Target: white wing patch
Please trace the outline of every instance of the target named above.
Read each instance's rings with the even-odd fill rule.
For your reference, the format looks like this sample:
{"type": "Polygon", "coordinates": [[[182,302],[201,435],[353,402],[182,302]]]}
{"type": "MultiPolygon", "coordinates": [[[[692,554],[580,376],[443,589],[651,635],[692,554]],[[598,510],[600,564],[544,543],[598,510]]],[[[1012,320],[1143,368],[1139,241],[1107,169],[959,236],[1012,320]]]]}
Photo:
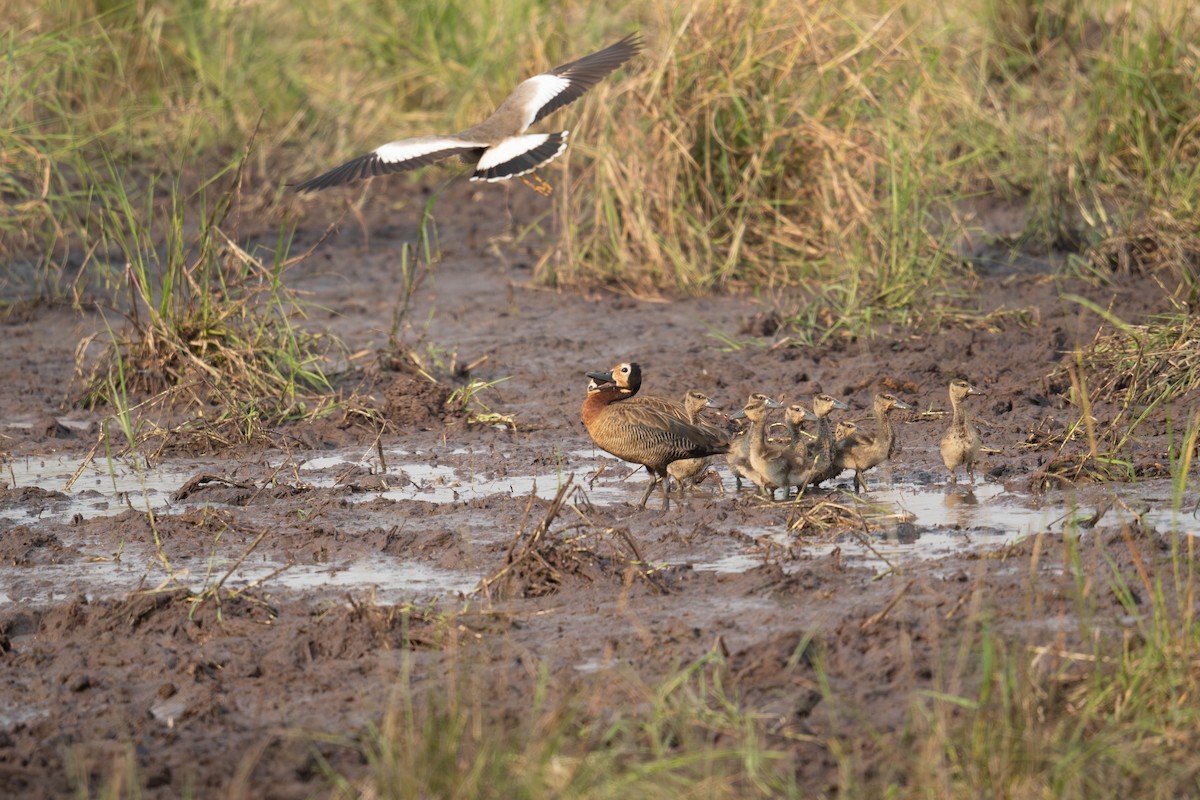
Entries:
{"type": "Polygon", "coordinates": [[[486,150],[476,166],[476,172],[482,172],[508,162],[546,142],[552,134],[529,134],[508,138],[486,150]]]}
{"type": "Polygon", "coordinates": [[[567,89],[570,85],[570,81],[565,78],[550,74],[543,74],[524,80],[512,94],[519,95],[522,102],[522,131],[531,125],[538,111],[555,97],[567,89]]]}
{"type": "Polygon", "coordinates": [[[376,148],[374,152],[382,162],[391,164],[399,163],[445,150],[457,149],[468,147],[486,148],[488,143],[474,142],[447,136],[429,136],[400,140],[388,143],[376,148]]]}
{"type": "Polygon", "coordinates": [[[494,182],[516,177],[530,173],[553,160],[563,153],[567,147],[568,130],[557,134],[531,134],[507,138],[485,152],[476,166],[476,170],[469,180],[494,182]],[[489,171],[499,173],[488,177],[489,171]],[[527,154],[533,154],[529,158],[522,160],[527,154]],[[532,153],[540,148],[542,152],[532,153]]]}

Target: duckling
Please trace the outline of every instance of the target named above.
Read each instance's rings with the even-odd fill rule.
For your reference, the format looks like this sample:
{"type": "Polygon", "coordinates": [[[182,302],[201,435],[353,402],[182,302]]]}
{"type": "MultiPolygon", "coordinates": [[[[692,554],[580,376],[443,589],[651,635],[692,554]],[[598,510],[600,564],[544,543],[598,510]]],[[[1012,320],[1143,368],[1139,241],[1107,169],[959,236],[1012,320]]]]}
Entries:
{"type": "MultiPolygon", "coordinates": [[[[806,484],[811,467],[804,446],[772,445],[766,439],[766,418],[771,409],[783,407],[768,397],[765,402],[756,399],[743,408],[742,413],[751,423],[750,463],[760,488],[774,500],[776,488],[783,488],[786,497],[792,486],[802,487],[806,484]]],[[[816,419],[807,409],[797,404],[788,407],[788,414],[793,417],[793,423],[797,428],[802,420],[816,419]]]]}
{"type": "Polygon", "coordinates": [[[587,377],[596,381],[596,387],[588,392],[581,409],[581,416],[585,426],[596,445],[623,460],[644,465],[651,474],[651,480],[638,505],[643,508],[656,485],[661,482],[663,487],[663,510],[669,509],[669,483],[666,469],[672,462],[692,458],[700,458],[728,452],[729,444],[716,429],[691,424],[665,410],[659,402],[664,398],[634,398],[617,383],[615,373],[626,363],[607,373],[588,373],[587,377]]]}
{"type": "Polygon", "coordinates": [[[799,447],[807,451],[807,445],[804,440],[804,435],[802,431],[802,423],[815,420],[814,416],[800,404],[795,403],[787,406],[784,410],[784,426],[788,433],[787,446],[793,448],[799,447]]]}
{"type": "Polygon", "coordinates": [[[783,487],[786,500],[789,494],[791,486],[796,486],[798,497],[802,495],[805,487],[811,478],[811,472],[817,466],[811,450],[811,444],[805,442],[801,433],[801,425],[806,422],[819,422],[819,417],[798,402],[787,406],[784,410],[785,425],[790,434],[788,443],[785,447],[773,448],[774,464],[773,468],[779,476],[784,476],[782,463],[786,459],[788,466],[787,476],[794,478],[800,482],[789,481],[783,487]]]}
{"type": "MultiPolygon", "coordinates": [[[[706,469],[709,462],[709,458],[696,458],[677,461],[670,464],[667,469],[668,475],[676,480],[681,491],[687,483],[700,483],[707,474],[706,469]]],[[[694,425],[701,423],[700,412],[706,408],[721,408],[721,406],[699,391],[689,391],[684,395],[683,406],[687,414],[686,421],[694,425]]]]}
{"type": "Polygon", "coordinates": [[[965,402],[969,396],[984,395],[965,380],[955,379],[949,385],[949,393],[952,410],[952,421],[949,429],[940,442],[940,450],[945,464],[950,473],[950,483],[957,483],[957,467],[964,465],[971,484],[976,484],[973,469],[975,459],[981,447],[981,439],[979,431],[970,418],[965,402]]]}
{"type": "Polygon", "coordinates": [[[839,447],[841,442],[852,434],[858,431],[858,425],[854,422],[850,420],[842,420],[837,423],[834,430],[834,441],[835,453],[837,447],[839,447]]]}
{"type": "Polygon", "coordinates": [[[891,456],[895,443],[895,435],[887,414],[894,409],[913,410],[913,407],[888,393],[876,394],[873,405],[877,428],[872,432],[857,431],[842,441],[835,456],[834,463],[839,474],[843,469],[850,468],[855,470],[855,487],[856,493],[866,490],[863,472],[883,462],[891,456]]]}
{"type": "MultiPolygon", "coordinates": [[[[750,431],[747,431],[733,441],[726,459],[727,465],[734,474],[737,489],[741,491],[743,479],[752,483],[756,483],[754,472],[750,464],[750,454],[751,438],[750,431]]],[[[757,392],[750,395],[747,402],[751,404],[760,401],[764,402],[772,401],[764,393],[757,392]]],[[[744,413],[739,412],[731,418],[744,418],[744,413]]]]}
{"type": "Polygon", "coordinates": [[[836,445],[841,436],[836,437],[830,427],[828,417],[835,410],[847,410],[848,406],[844,402],[824,393],[813,396],[813,411],[818,421],[818,430],[816,442],[808,449],[813,462],[813,472],[810,482],[815,485],[835,476],[839,471],[835,465],[836,445]]]}

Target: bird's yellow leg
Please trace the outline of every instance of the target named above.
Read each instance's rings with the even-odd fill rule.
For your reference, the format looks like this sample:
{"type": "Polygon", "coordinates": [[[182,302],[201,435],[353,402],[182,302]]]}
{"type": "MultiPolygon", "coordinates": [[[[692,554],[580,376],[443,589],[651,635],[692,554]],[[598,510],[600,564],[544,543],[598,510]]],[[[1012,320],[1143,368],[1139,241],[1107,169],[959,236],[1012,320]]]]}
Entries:
{"type": "Polygon", "coordinates": [[[519,176],[523,183],[524,183],[543,197],[547,197],[551,195],[553,191],[553,186],[540,177],[535,171],[531,176],[533,180],[528,179],[525,175],[519,176]]]}

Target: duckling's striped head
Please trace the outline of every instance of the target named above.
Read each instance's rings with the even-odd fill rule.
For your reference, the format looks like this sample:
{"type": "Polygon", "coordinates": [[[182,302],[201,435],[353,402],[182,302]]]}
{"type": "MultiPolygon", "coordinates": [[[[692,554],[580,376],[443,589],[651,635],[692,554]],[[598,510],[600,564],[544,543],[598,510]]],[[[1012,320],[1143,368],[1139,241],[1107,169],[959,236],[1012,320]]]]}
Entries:
{"type": "Polygon", "coordinates": [[[812,407],[817,417],[822,417],[826,416],[834,410],[848,410],[848,404],[826,393],[821,393],[813,396],[812,407]]]}
{"type": "Polygon", "coordinates": [[[912,406],[889,393],[882,393],[877,396],[876,402],[877,408],[881,409],[885,412],[895,409],[908,410],[915,410],[912,406]]]}
{"type": "Polygon", "coordinates": [[[701,392],[692,390],[686,393],[684,405],[686,410],[690,413],[696,413],[703,409],[708,408],[720,409],[722,404],[717,403],[701,392]]]}
{"type": "Polygon", "coordinates": [[[740,412],[734,415],[734,418],[746,418],[753,422],[763,421],[770,410],[784,407],[782,404],[761,393],[751,394],[749,401],[740,412]]]}
{"type": "Polygon", "coordinates": [[[965,380],[957,379],[950,382],[950,395],[953,400],[961,400],[967,397],[975,395],[985,395],[965,380]]]}
{"type": "Polygon", "coordinates": [[[794,403],[787,406],[785,410],[785,419],[790,423],[794,425],[798,425],[803,422],[810,422],[817,421],[818,417],[808,409],[801,404],[794,403]]]}

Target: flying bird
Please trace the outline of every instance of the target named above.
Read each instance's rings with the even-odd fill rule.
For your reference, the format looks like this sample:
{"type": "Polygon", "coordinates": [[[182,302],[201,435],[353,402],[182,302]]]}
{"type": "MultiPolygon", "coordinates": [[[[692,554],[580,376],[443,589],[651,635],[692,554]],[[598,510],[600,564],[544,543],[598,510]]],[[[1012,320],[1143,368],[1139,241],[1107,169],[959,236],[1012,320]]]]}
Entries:
{"type": "Polygon", "coordinates": [[[297,186],[299,192],[308,192],[348,183],[360,179],[410,170],[454,156],[460,156],[464,162],[476,165],[470,180],[494,182],[528,174],[562,154],[567,146],[568,130],[556,133],[524,134],[530,125],[573,101],[641,50],[642,44],[638,34],[634,33],[599,51],[523,81],[485,121],[458,133],[417,137],[390,142],[297,186]]]}

